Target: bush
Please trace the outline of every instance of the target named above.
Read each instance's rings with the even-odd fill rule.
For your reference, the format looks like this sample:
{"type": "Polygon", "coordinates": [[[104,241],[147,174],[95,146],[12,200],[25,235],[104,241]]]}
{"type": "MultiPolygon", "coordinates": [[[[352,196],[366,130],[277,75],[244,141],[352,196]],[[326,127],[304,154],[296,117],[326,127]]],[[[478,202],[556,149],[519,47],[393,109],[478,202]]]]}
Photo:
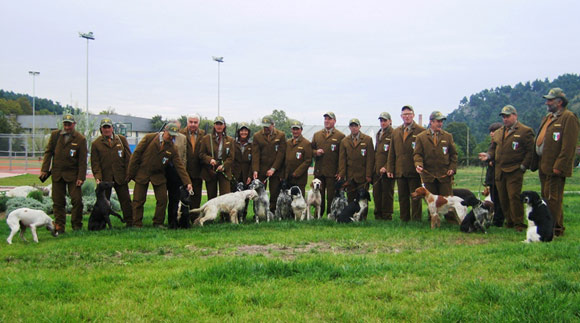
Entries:
{"type": "Polygon", "coordinates": [[[27,196],[27,198],[32,198],[42,203],[43,203],[44,194],[43,192],[39,190],[34,190],[36,191],[31,191],[27,196]]]}
{"type": "Polygon", "coordinates": [[[19,208],[28,208],[37,210],[41,210],[45,211],[44,208],[44,204],[35,199],[31,198],[16,197],[8,200],[6,204],[6,210],[7,214],[19,208]]]}
{"type": "Polygon", "coordinates": [[[7,202],[9,199],[9,198],[5,196],[5,192],[1,192],[0,195],[0,212],[2,212],[6,211],[7,207],[7,202]]]}
{"type": "Polygon", "coordinates": [[[96,188],[95,183],[91,181],[85,181],[82,186],[81,188],[83,197],[92,196],[96,196],[95,190],[96,188]]]}

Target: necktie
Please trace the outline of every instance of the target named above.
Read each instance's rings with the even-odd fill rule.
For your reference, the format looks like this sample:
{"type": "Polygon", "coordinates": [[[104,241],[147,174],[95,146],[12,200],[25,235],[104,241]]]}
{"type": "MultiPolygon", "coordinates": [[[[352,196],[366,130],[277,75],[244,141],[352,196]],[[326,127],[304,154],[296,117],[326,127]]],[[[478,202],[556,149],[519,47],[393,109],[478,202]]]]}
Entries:
{"type": "Polygon", "coordinates": [[[358,139],[355,137],[353,140],[354,145],[355,147],[358,143],[358,139]]]}
{"type": "Polygon", "coordinates": [[[504,139],[508,137],[507,136],[509,135],[509,129],[505,128],[504,131],[504,139]]]}
{"type": "Polygon", "coordinates": [[[537,146],[541,146],[543,143],[547,129],[552,119],[552,114],[550,114],[547,119],[538,136],[536,143],[537,146]]]}
{"type": "Polygon", "coordinates": [[[433,136],[434,145],[437,145],[437,135],[438,137],[437,133],[434,133],[433,136]]]}
{"type": "Polygon", "coordinates": [[[404,133],[403,140],[405,141],[408,136],[409,132],[409,129],[407,128],[404,129],[404,133]]]}
{"type": "Polygon", "coordinates": [[[192,132],[192,134],[190,134],[190,141],[192,148],[193,153],[195,150],[196,141],[195,140],[195,136],[192,132]]]}
{"type": "Polygon", "coordinates": [[[108,139],[108,143],[111,148],[112,146],[112,141],[110,137],[108,139]]]}
{"type": "Polygon", "coordinates": [[[326,138],[327,138],[331,135],[331,131],[330,130],[326,130],[326,138]]]}

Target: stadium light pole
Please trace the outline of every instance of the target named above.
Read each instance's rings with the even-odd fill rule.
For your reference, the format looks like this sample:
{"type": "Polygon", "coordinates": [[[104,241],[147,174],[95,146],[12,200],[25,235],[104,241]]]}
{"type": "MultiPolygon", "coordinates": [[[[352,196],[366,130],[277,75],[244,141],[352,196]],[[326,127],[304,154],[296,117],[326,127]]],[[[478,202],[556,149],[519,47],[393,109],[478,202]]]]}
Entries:
{"type": "Polygon", "coordinates": [[[32,75],[33,81],[33,97],[32,116],[32,147],[33,159],[35,156],[35,145],[34,141],[35,137],[35,77],[40,74],[40,72],[34,71],[29,71],[29,74],[32,75]]]}
{"type": "Polygon", "coordinates": [[[86,131],[85,135],[87,139],[88,141],[89,139],[89,40],[94,40],[95,38],[93,34],[93,32],[83,33],[79,32],[79,36],[87,40],[87,50],[86,71],[86,131]]]}
{"type": "Polygon", "coordinates": [[[212,56],[213,60],[217,62],[218,64],[218,116],[220,116],[220,64],[224,62],[223,57],[220,57],[212,56]]]}

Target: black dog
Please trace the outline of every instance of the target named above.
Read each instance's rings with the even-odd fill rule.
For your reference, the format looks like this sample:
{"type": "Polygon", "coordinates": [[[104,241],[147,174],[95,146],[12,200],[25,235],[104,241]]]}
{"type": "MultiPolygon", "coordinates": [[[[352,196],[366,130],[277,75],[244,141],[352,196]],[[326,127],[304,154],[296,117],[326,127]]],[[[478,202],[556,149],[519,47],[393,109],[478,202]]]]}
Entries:
{"type": "Polygon", "coordinates": [[[180,228],[191,228],[192,220],[190,214],[190,204],[192,200],[194,195],[193,191],[191,192],[188,191],[186,186],[179,186],[179,200],[177,212],[177,217],[176,221],[170,221],[174,224],[169,227],[173,229],[180,228]]]}
{"type": "Polygon", "coordinates": [[[358,222],[362,220],[366,220],[366,215],[368,211],[368,203],[371,199],[370,194],[364,189],[362,188],[357,191],[357,197],[350,203],[338,214],[337,218],[337,222],[343,223],[358,222]]]}
{"type": "Polygon", "coordinates": [[[105,229],[108,224],[109,229],[112,229],[112,225],[110,219],[110,215],[113,215],[119,218],[125,224],[125,220],[119,214],[112,210],[111,204],[109,199],[107,197],[105,192],[110,191],[114,184],[113,182],[101,182],[97,186],[96,191],[96,195],[97,199],[94,206],[89,219],[88,226],[89,231],[97,231],[105,229]]]}
{"type": "Polygon", "coordinates": [[[554,232],[554,220],[546,204],[535,191],[523,191],[520,196],[522,202],[526,204],[526,212],[528,220],[528,226],[526,239],[524,242],[528,243],[531,242],[548,242],[553,240],[554,232]]]}

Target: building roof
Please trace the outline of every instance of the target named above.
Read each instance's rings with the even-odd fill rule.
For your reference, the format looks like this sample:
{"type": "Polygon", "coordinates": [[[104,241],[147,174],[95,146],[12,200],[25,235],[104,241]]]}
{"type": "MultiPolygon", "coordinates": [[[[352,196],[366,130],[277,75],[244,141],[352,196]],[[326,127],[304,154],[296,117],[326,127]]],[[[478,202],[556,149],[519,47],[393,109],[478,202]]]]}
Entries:
{"type": "MultiPolygon", "coordinates": [[[[138,132],[149,132],[154,131],[151,127],[151,119],[131,116],[118,115],[114,114],[110,115],[97,115],[89,114],[89,118],[91,119],[91,123],[94,123],[98,128],[101,118],[108,117],[115,123],[131,123],[131,131],[138,132]]],[[[62,115],[35,115],[35,127],[39,129],[57,129],[59,124],[62,122],[62,115]]],[[[20,123],[21,127],[25,129],[31,129],[33,122],[33,115],[21,115],[17,117],[17,122],[20,123]]],[[[79,116],[84,118],[84,115],[79,116]]]]}

